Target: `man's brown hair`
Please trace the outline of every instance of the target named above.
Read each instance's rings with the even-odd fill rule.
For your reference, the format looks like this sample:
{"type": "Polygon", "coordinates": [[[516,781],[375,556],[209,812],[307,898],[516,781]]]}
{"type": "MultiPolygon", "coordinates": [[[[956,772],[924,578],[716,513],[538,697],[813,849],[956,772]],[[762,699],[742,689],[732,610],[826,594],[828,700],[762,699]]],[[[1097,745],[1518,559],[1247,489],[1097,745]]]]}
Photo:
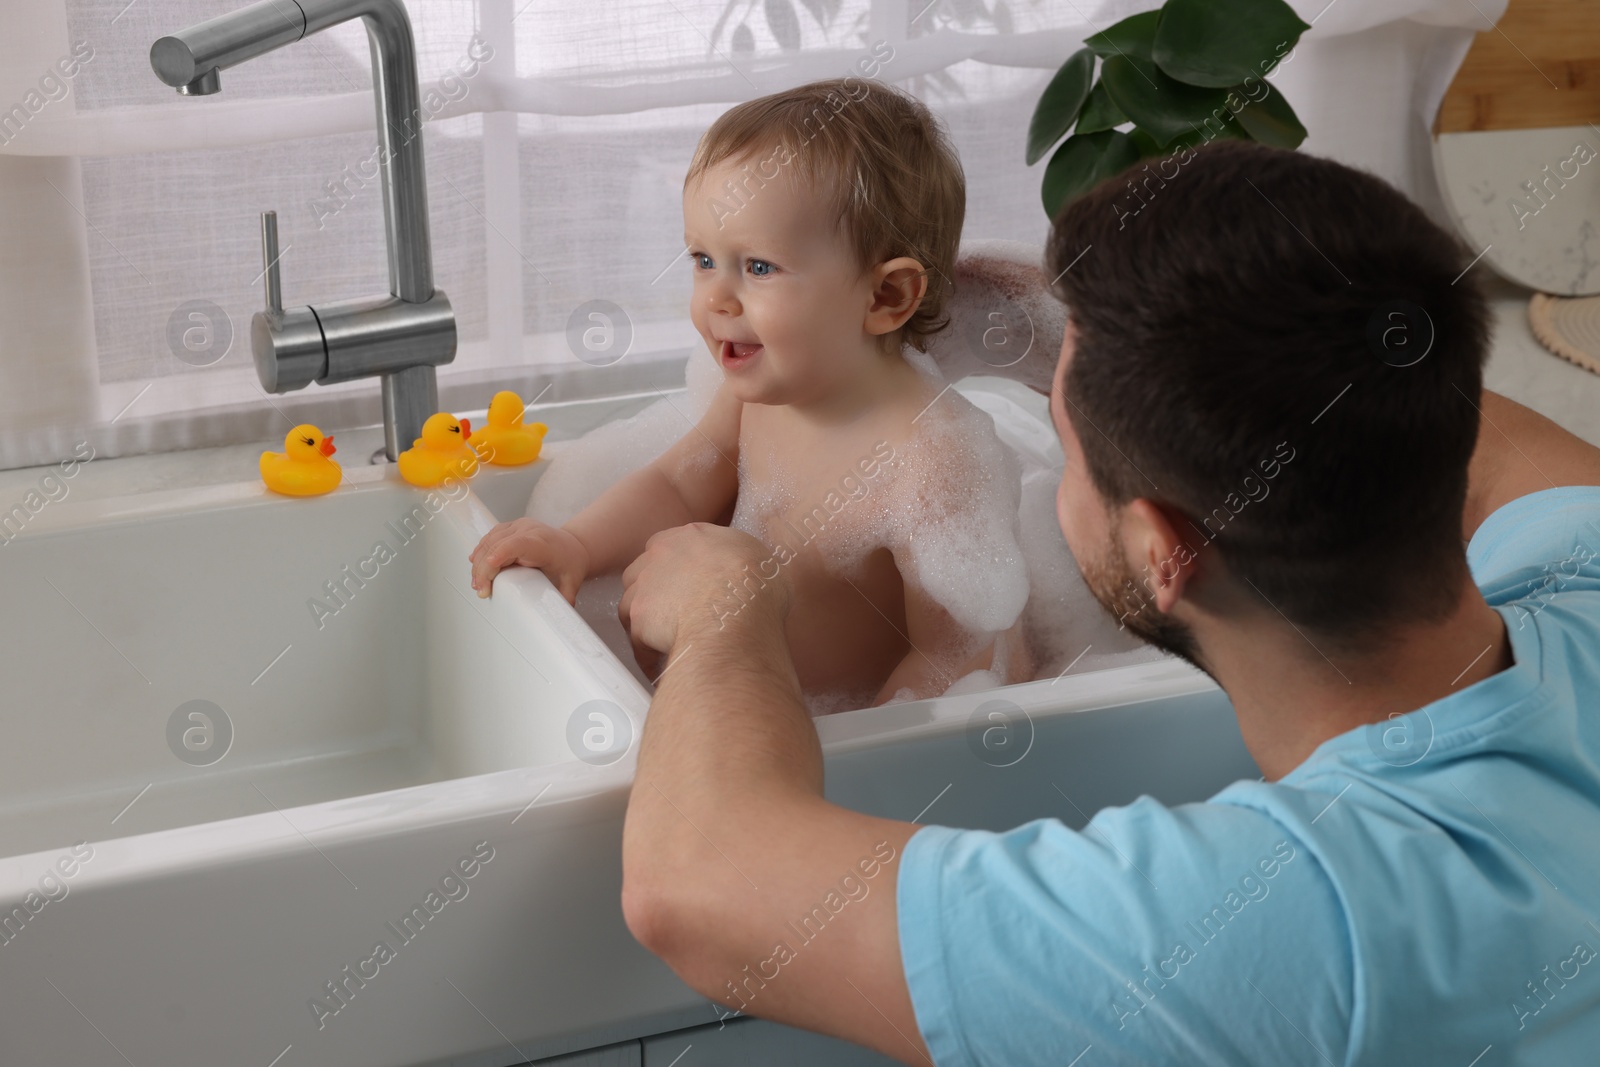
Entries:
{"type": "Polygon", "coordinates": [[[1461,538],[1468,465],[1476,443],[1489,318],[1485,302],[1467,271],[1472,253],[1380,178],[1325,159],[1241,141],[1222,141],[1136,166],[1066,205],[1053,222],[1046,263],[1076,329],[1064,404],[1097,491],[1112,507],[1142,496],[1174,507],[1189,519],[1177,532],[1199,550],[1213,541],[1231,574],[1323,645],[1366,650],[1402,623],[1437,621],[1455,610],[1468,572],[1461,538]]]}
{"type": "Polygon", "coordinates": [[[945,312],[965,212],[965,182],[960,162],[942,126],[925,105],[907,93],[878,82],[848,77],[816,82],[736,105],[719,117],[702,137],[689,167],[685,189],[723,160],[746,161],[740,178],[710,193],[719,220],[738,211],[772,180],[788,180],[821,190],[833,211],[832,224],[848,238],[863,271],[895,257],[912,257],[923,266],[928,284],[920,305],[899,331],[902,341],[924,351],[927,337],[949,325],[945,312]]]}

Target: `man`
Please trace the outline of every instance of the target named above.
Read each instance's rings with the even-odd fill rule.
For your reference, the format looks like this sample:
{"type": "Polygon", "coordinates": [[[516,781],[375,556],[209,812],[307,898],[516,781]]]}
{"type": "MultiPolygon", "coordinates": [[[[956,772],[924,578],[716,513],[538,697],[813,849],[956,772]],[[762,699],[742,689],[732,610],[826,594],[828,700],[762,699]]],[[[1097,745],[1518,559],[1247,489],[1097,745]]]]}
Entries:
{"type": "Polygon", "coordinates": [[[780,931],[853,867],[896,882],[854,903],[763,987],[751,1013],[843,1037],[911,1064],[1071,1064],[1570,1064],[1592,1062],[1600,1042],[1600,713],[1600,452],[1527,409],[1481,390],[1488,315],[1457,243],[1378,179],[1317,158],[1230,141],[1172,158],[1134,216],[1123,181],[1108,181],[1067,207],[1053,224],[1046,265],[1072,316],[1050,397],[1066,460],[1057,509],[1068,544],[1101,604],[1146,639],[1199,665],[1228,692],[1264,781],[1235,783],[1206,803],[1167,808],[1149,799],[1100,812],[1083,835],[1043,818],[1002,835],[873,819],[824,802],[820,753],[782,638],[782,584],[721,630],[707,607],[715,589],[765,552],[750,537],[698,525],[658,536],[628,572],[622,609],[637,645],[675,656],[651,706],[625,829],[623,909],[631,930],[698,992],[733,1006],[745,966],[772,957],[780,931]]]}

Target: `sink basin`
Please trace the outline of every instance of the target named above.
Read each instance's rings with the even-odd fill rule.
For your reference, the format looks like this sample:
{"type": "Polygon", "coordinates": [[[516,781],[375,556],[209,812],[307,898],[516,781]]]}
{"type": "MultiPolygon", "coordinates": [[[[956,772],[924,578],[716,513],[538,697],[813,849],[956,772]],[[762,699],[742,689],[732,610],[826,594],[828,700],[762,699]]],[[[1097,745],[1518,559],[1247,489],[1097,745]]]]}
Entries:
{"type": "Polygon", "coordinates": [[[640,716],[649,699],[545,584],[520,582],[492,601],[480,601],[468,585],[466,556],[491,519],[464,486],[428,494],[370,467],[351,472],[351,485],[328,497],[292,501],[246,485],[82,505],[63,504],[5,548],[0,563],[0,648],[6,649],[8,705],[35,711],[13,717],[0,758],[0,855],[27,852],[83,838],[130,835],[575,758],[565,738],[568,714],[587,701],[604,700],[640,716]]]}
{"type": "MultiPolygon", "coordinates": [[[[373,1067],[503,1067],[715,1021],[723,1010],[693,993],[628,935],[619,909],[621,824],[649,693],[537,571],[503,573],[492,600],[478,601],[467,585],[466,554],[493,522],[521,515],[544,462],[520,470],[487,469],[452,500],[401,485],[390,468],[350,468],[338,493],[309,501],[275,498],[250,481],[49,505],[0,554],[6,745],[0,747],[0,964],[9,976],[0,1006],[0,1062],[373,1067]]],[[[1163,658],[977,693],[836,714],[819,720],[830,798],[876,815],[998,829],[1046,814],[1080,826],[1094,810],[1147,793],[1169,803],[1202,798],[1254,769],[1224,695],[1187,664],[1163,658]],[[988,745],[997,708],[1022,748],[988,745]]],[[[539,413],[557,440],[597,413],[539,413]]]]}

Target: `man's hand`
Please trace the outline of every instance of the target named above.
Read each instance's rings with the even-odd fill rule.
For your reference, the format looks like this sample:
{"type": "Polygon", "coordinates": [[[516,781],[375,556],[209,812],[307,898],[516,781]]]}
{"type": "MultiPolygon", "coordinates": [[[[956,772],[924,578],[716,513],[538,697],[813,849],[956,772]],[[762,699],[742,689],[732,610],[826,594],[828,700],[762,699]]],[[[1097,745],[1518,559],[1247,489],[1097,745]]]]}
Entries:
{"type": "Polygon", "coordinates": [[[630,636],[638,664],[652,677],[663,658],[681,641],[692,641],[696,629],[720,629],[731,618],[752,610],[780,621],[787,614],[790,593],[784,573],[772,552],[749,534],[713,524],[696,522],[657,533],[649,539],[642,554],[623,572],[624,590],[617,613],[630,636]]]}

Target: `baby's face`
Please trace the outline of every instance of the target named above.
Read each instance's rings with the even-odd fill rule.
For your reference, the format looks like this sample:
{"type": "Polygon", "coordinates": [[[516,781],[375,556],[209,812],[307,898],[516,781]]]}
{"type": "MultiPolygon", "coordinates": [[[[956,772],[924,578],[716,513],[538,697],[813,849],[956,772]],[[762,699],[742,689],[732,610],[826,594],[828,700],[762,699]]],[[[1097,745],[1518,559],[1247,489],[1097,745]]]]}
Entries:
{"type": "Polygon", "coordinates": [[[865,318],[872,301],[870,273],[861,269],[818,192],[795,187],[795,166],[777,167],[778,156],[760,154],[748,160],[725,160],[684,190],[685,239],[694,271],[691,319],[741,401],[769,404],[794,404],[825,400],[846,388],[875,352],[875,337],[865,330],[865,318]]]}

